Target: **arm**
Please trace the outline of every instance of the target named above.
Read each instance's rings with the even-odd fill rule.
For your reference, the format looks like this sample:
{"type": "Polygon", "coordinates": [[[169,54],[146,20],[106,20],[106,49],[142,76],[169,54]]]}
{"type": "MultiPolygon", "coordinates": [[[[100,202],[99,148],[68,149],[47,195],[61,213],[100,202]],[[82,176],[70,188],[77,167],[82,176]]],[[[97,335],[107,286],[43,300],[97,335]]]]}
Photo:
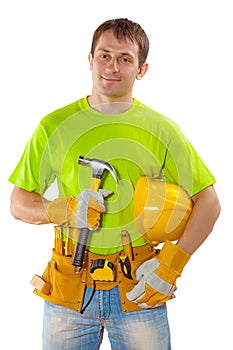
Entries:
{"type": "Polygon", "coordinates": [[[92,192],[85,190],[80,194],[79,199],[82,194],[82,200],[79,201],[79,207],[77,206],[78,202],[77,198],[68,196],[56,198],[51,202],[35,192],[30,192],[19,187],[15,186],[11,196],[11,207],[10,205],[11,214],[17,219],[30,224],[45,224],[52,223],[60,225],[67,225],[67,224],[81,228],[84,226],[93,229],[98,229],[101,213],[105,211],[104,198],[110,195],[113,192],[106,190],[101,190],[97,192],[92,192]]]}
{"type": "Polygon", "coordinates": [[[194,203],[193,210],[189,219],[188,223],[182,236],[178,242],[177,245],[189,254],[192,255],[205,240],[211,232],[218,217],[220,213],[220,204],[216,193],[213,186],[209,186],[197,194],[192,197],[194,203]]]}
{"type": "Polygon", "coordinates": [[[17,219],[23,221],[27,223],[36,224],[47,224],[48,222],[46,215],[46,207],[50,202],[35,192],[30,192],[19,187],[15,186],[12,193],[11,198],[10,210],[12,215],[17,219]]]}

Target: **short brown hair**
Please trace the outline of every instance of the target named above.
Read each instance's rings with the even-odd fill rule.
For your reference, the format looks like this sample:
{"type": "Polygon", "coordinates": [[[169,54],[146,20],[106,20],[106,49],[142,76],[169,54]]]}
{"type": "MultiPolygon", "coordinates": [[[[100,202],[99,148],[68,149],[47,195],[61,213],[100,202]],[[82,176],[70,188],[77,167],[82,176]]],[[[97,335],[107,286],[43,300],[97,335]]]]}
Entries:
{"type": "Polygon", "coordinates": [[[92,43],[91,48],[91,53],[94,57],[94,52],[98,41],[102,33],[108,30],[113,31],[114,36],[119,40],[124,39],[128,39],[132,42],[137,44],[139,49],[139,67],[146,61],[149,50],[149,40],[145,32],[139,24],[132,21],[126,18],[116,18],[118,19],[113,19],[106,21],[99,26],[95,31],[93,35],[92,43]]]}

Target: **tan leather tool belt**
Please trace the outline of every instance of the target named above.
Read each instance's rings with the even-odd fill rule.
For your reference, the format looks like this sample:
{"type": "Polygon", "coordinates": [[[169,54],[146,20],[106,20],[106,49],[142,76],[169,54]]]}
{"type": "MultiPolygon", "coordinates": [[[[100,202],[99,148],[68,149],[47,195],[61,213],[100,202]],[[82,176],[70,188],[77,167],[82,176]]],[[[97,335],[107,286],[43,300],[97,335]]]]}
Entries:
{"type": "Polygon", "coordinates": [[[39,277],[44,284],[43,289],[35,283],[34,293],[53,303],[67,307],[79,312],[81,311],[86,286],[100,290],[109,290],[118,285],[122,306],[122,312],[141,310],[139,306],[129,301],[126,297],[126,293],[131,290],[138,282],[135,277],[135,273],[138,267],[144,262],[154,257],[156,253],[154,247],[146,244],[132,249],[132,256],[130,260],[126,257],[123,251],[109,255],[98,255],[87,251],[84,260],[83,267],[79,273],[74,273],[74,267],[72,264],[72,256],[65,256],[60,254],[53,249],[51,259],[48,263],[42,277],[39,277]],[[113,280],[106,281],[96,280],[94,282],[91,272],[91,268],[93,264],[101,269],[102,267],[112,270],[113,280]]]}

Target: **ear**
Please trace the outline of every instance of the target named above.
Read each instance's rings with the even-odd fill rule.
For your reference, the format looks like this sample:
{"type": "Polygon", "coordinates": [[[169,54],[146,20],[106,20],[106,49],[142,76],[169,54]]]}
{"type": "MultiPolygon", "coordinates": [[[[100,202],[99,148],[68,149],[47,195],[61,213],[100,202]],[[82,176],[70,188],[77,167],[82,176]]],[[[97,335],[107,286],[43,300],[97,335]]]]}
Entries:
{"type": "Polygon", "coordinates": [[[90,51],[88,55],[88,59],[90,66],[90,70],[92,70],[93,62],[93,58],[91,53],[90,51]]]}
{"type": "Polygon", "coordinates": [[[149,67],[148,63],[145,63],[143,64],[139,67],[137,76],[136,77],[137,80],[141,80],[146,73],[148,71],[149,67]]]}

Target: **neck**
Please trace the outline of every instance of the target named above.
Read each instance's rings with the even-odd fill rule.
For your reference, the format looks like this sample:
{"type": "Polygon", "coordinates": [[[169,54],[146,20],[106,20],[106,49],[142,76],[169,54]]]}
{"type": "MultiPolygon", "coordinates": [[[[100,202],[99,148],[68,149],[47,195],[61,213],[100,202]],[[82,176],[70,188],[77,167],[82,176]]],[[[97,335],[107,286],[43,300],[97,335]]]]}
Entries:
{"type": "Polygon", "coordinates": [[[103,97],[91,95],[89,96],[88,97],[88,102],[91,107],[97,111],[106,114],[120,114],[126,112],[132,105],[133,101],[132,97],[128,98],[121,98],[123,99],[115,98],[103,97]]]}

